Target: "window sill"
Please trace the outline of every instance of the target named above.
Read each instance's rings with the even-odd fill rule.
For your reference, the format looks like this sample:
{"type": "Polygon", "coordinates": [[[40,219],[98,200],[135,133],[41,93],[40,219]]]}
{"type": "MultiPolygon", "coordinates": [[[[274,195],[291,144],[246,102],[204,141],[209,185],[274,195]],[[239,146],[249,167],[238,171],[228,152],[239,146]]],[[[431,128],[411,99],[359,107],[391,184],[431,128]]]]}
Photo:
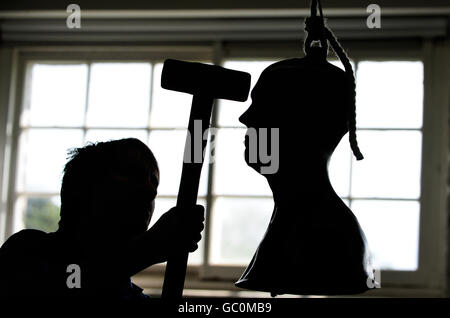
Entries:
{"type": "MultiPolygon", "coordinates": [[[[183,295],[186,297],[232,297],[255,298],[271,298],[270,293],[243,290],[234,286],[235,280],[207,279],[199,277],[198,271],[194,269],[189,269],[186,276],[185,287],[183,295]]],[[[446,292],[443,290],[427,288],[391,286],[382,286],[382,288],[368,291],[363,294],[352,296],[337,296],[342,298],[355,297],[372,298],[382,297],[395,298],[437,298],[446,297],[446,292]]],[[[144,293],[157,298],[161,295],[161,291],[164,279],[164,267],[159,265],[156,269],[146,270],[132,277],[133,282],[140,287],[144,289],[144,293]]],[[[318,296],[310,295],[306,296],[292,295],[281,295],[276,298],[321,298],[327,296],[318,296]]]]}

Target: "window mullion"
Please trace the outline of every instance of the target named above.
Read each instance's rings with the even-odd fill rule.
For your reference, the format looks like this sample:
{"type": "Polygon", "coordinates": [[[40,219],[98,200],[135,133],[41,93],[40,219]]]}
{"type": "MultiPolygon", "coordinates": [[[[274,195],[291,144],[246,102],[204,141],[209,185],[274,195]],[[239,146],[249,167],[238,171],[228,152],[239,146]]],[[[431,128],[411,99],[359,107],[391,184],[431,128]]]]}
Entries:
{"type": "MultiPolygon", "coordinates": [[[[350,164],[349,171],[349,180],[348,199],[349,207],[351,210],[353,198],[352,193],[352,188],[353,168],[353,161],[354,163],[353,156],[353,152],[350,148],[349,155],[350,164]]],[[[355,95],[357,92],[356,93],[357,86],[357,72],[359,64],[359,60],[357,59],[353,59],[354,67],[354,71],[353,69],[354,74],[355,86],[355,95]]],[[[356,95],[355,97],[355,108],[356,106],[356,95]]],[[[358,127],[356,127],[356,130],[358,130],[358,127]]]]}
{"type": "MultiPolygon", "coordinates": [[[[212,206],[214,199],[213,192],[212,194],[213,189],[214,173],[215,163],[212,157],[212,153],[213,149],[209,148],[211,149],[207,155],[209,156],[209,164],[207,184],[206,206],[205,213],[205,226],[203,262],[203,272],[207,272],[207,268],[209,267],[209,260],[210,252],[209,254],[211,239],[212,206]]],[[[214,44],[214,48],[213,65],[222,65],[223,57],[223,45],[220,41],[214,44]]],[[[212,110],[211,127],[217,127],[218,123],[218,111],[217,109],[219,101],[216,100],[212,110]]],[[[209,139],[211,140],[212,136],[210,135],[209,139]]]]}
{"type": "Polygon", "coordinates": [[[85,110],[84,114],[82,128],[83,126],[83,143],[87,142],[86,141],[87,129],[87,118],[89,103],[90,86],[91,70],[91,62],[87,62],[87,76],[85,94],[85,110]]]}
{"type": "Polygon", "coordinates": [[[151,66],[150,77],[149,97],[149,110],[148,114],[147,133],[147,140],[149,145],[150,138],[150,134],[152,129],[151,124],[152,109],[153,103],[153,92],[154,76],[155,76],[154,72],[155,64],[157,64],[153,62],[149,62],[151,66]]]}

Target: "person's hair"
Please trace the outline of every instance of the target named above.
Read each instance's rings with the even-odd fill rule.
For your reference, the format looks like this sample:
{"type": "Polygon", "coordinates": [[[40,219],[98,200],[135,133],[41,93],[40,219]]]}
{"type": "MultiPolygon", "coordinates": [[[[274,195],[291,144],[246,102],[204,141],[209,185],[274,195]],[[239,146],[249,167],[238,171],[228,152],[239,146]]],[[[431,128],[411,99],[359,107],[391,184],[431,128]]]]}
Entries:
{"type": "Polygon", "coordinates": [[[92,198],[93,194],[91,190],[103,183],[104,184],[114,176],[123,176],[140,177],[144,178],[154,173],[159,173],[158,164],[151,150],[142,142],[137,139],[131,138],[115,140],[106,142],[90,143],[83,147],[70,149],[68,153],[68,161],[64,167],[62,183],[60,195],[61,197],[61,208],[59,226],[59,230],[66,231],[71,231],[79,227],[83,213],[87,213],[86,206],[92,198]]]}

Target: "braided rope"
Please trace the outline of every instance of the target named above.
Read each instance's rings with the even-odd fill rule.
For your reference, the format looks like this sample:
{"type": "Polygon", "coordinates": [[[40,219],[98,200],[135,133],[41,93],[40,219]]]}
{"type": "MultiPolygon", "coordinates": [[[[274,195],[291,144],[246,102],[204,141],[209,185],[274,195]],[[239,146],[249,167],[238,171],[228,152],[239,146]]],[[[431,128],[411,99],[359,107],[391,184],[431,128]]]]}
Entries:
{"type": "Polygon", "coordinates": [[[304,50],[307,55],[310,51],[311,42],[315,40],[320,40],[325,52],[328,50],[328,42],[329,42],[335,53],[344,66],[350,94],[348,118],[349,140],[352,151],[358,161],[364,158],[359,148],[356,135],[356,87],[354,73],[348,56],[331,30],[325,25],[320,0],[313,0],[311,3],[311,17],[306,18],[305,23],[305,31],[307,31],[307,36],[304,45],[304,50]],[[317,16],[317,5],[319,9],[320,16],[317,16]]]}
{"type": "Polygon", "coordinates": [[[360,150],[357,142],[356,131],[356,88],[355,79],[352,67],[348,57],[345,51],[341,46],[331,30],[325,27],[326,36],[330,43],[334,51],[344,66],[350,93],[349,110],[348,118],[349,122],[349,140],[351,148],[357,160],[361,160],[364,158],[360,150]]]}

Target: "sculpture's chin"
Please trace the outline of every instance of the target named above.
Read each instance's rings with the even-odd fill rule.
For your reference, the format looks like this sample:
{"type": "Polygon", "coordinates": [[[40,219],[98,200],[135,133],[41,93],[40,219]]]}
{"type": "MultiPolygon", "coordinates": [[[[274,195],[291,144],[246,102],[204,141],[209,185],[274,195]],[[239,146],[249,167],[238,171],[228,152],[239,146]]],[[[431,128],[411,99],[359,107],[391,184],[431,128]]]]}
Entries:
{"type": "Polygon", "coordinates": [[[260,173],[261,171],[261,164],[257,162],[250,162],[249,157],[249,151],[247,146],[246,145],[245,152],[245,161],[249,167],[253,169],[257,172],[260,173]]]}

